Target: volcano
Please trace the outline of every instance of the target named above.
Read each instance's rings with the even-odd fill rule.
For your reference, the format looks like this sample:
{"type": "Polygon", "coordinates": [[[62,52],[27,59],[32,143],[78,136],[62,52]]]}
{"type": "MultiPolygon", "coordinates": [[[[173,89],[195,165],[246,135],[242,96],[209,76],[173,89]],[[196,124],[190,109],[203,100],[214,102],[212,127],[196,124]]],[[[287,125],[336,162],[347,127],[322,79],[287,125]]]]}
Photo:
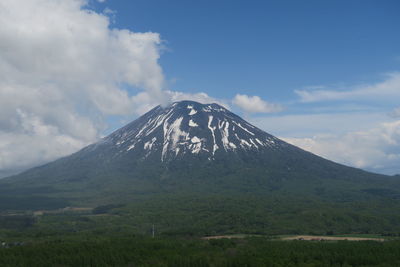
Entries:
{"type": "MultiPolygon", "coordinates": [[[[195,214],[209,213],[210,218],[229,216],[236,218],[232,224],[223,224],[230,229],[239,225],[251,225],[250,229],[273,229],[278,232],[283,221],[290,230],[300,226],[309,229],[332,229],[355,228],[361,230],[375,229],[400,230],[392,210],[400,207],[400,183],[398,178],[376,174],[332,162],[287,143],[251,124],[218,104],[202,104],[191,101],[180,101],[165,107],[157,106],[139,118],[95,143],[71,155],[0,181],[2,198],[0,210],[28,210],[60,208],[67,206],[102,206],[118,203],[140,213],[143,209],[155,211],[151,216],[169,216],[179,213],[192,223],[199,221],[195,214]]],[[[210,230],[222,224],[215,221],[209,224],[210,230]]]]}

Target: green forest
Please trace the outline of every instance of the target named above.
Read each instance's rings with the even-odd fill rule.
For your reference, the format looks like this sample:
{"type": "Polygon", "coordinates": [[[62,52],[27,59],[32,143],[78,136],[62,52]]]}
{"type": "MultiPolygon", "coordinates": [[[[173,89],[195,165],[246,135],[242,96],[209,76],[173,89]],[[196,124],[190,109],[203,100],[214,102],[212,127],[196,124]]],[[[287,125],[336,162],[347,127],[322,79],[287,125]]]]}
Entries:
{"type": "Polygon", "coordinates": [[[292,195],[274,195],[264,196],[253,194],[231,195],[158,195],[154,194],[151,198],[147,196],[135,199],[128,204],[106,204],[93,207],[80,207],[30,211],[4,210],[0,213],[0,266],[400,266],[400,237],[399,214],[392,214],[398,205],[397,201],[391,201],[384,197],[381,201],[370,202],[369,206],[361,201],[346,201],[342,203],[328,203],[315,198],[292,195]],[[354,236],[385,238],[386,242],[368,241],[280,241],[280,235],[298,235],[300,234],[336,236],[346,234],[354,236]],[[245,238],[204,240],[204,236],[225,235],[243,234],[245,238]],[[153,224],[155,229],[155,238],[151,238],[153,224]]]}
{"type": "Polygon", "coordinates": [[[265,237],[256,237],[240,239],[226,239],[204,240],[196,238],[147,237],[131,235],[107,237],[81,235],[79,236],[31,242],[21,245],[0,249],[1,266],[132,266],[248,266],[280,266],[284,267],[295,266],[385,266],[389,267],[400,266],[400,241],[389,241],[385,242],[365,241],[354,242],[348,241],[328,242],[292,241],[280,241],[265,237]]]}

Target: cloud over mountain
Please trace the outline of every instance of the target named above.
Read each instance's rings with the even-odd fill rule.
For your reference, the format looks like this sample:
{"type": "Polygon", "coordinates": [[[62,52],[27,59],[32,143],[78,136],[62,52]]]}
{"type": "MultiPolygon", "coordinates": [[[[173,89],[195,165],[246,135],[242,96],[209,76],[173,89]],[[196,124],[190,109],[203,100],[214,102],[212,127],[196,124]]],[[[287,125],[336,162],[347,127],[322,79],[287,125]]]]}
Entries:
{"type": "Polygon", "coordinates": [[[161,40],[159,34],[150,32],[139,33],[124,29],[111,28],[108,16],[87,9],[85,0],[5,0],[0,2],[0,156],[0,169],[4,169],[28,166],[71,153],[84,145],[96,140],[105,126],[104,116],[140,113],[152,106],[167,99],[161,89],[164,83],[163,71],[158,63],[161,40]],[[125,88],[127,86],[144,90],[133,97],[125,88]]]}

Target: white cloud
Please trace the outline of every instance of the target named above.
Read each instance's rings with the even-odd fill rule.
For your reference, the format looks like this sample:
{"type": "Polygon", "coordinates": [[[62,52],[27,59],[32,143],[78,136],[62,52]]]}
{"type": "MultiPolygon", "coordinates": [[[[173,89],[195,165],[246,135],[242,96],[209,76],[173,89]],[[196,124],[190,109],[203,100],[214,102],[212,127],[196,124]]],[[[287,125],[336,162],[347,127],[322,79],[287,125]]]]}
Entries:
{"type": "Polygon", "coordinates": [[[363,131],[349,132],[345,134],[333,134],[317,135],[307,138],[282,138],[286,141],[328,159],[347,165],[378,172],[382,172],[390,174],[400,173],[400,120],[396,121],[382,123],[371,129],[363,131]]]}
{"type": "Polygon", "coordinates": [[[338,90],[316,89],[312,88],[307,90],[296,90],[295,93],[300,97],[300,101],[305,103],[325,101],[352,100],[389,100],[394,101],[400,99],[400,72],[396,72],[387,75],[385,80],[371,85],[362,85],[358,86],[345,90],[338,90]]]}
{"type": "Polygon", "coordinates": [[[161,42],[159,34],[150,32],[138,33],[123,29],[112,29],[108,16],[86,9],[87,0],[1,0],[0,5],[0,169],[3,173],[8,170],[26,168],[68,154],[97,139],[105,127],[104,118],[109,115],[127,115],[138,114],[158,103],[168,101],[168,96],[162,89],[164,82],[163,72],[158,63],[161,42]],[[125,89],[128,87],[141,88],[145,90],[133,96],[125,89]]]}
{"type": "MultiPolygon", "coordinates": [[[[48,161],[65,154],[69,154],[74,152],[85,144],[86,140],[62,133],[58,127],[44,123],[40,118],[34,115],[25,113],[19,110],[17,111],[20,121],[21,131],[10,132],[8,131],[0,131],[0,170],[14,169],[16,170],[25,168],[30,165],[40,164],[44,161],[48,161]]],[[[87,136],[95,134],[96,130],[89,125],[87,136]]]]}
{"type": "Polygon", "coordinates": [[[255,113],[270,113],[282,111],[283,109],[281,105],[269,103],[263,100],[258,96],[249,96],[245,94],[236,94],[236,95],[232,101],[233,103],[234,104],[246,112],[255,113]]]}

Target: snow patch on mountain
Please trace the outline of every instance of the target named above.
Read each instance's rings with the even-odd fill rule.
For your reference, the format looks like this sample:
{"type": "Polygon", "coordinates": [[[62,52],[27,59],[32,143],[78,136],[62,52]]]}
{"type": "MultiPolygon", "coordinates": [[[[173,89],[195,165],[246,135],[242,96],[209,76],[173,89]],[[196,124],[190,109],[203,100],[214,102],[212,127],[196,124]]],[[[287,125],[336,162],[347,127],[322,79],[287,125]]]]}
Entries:
{"type": "Polygon", "coordinates": [[[145,143],[144,145],[144,149],[148,150],[147,149],[151,150],[154,143],[157,139],[155,136],[153,139],[152,137],[152,140],[145,143]]]}
{"type": "Polygon", "coordinates": [[[192,105],[188,105],[187,108],[190,110],[188,115],[191,115],[189,116],[196,114],[197,112],[193,107],[192,105]]]}
{"type": "Polygon", "coordinates": [[[181,117],[177,119],[171,124],[169,124],[167,120],[166,122],[165,120],[163,130],[164,128],[164,141],[162,154],[161,159],[163,162],[168,149],[175,151],[176,156],[178,154],[180,149],[177,145],[179,140],[181,139],[185,140],[189,140],[189,133],[182,131],[180,127],[182,123],[183,117],[181,117]]]}
{"type": "Polygon", "coordinates": [[[199,153],[201,151],[202,147],[202,140],[200,139],[196,136],[194,136],[191,140],[192,144],[188,147],[190,148],[192,153],[195,154],[199,153]]]}
{"type": "Polygon", "coordinates": [[[216,127],[212,127],[211,124],[213,120],[213,116],[212,115],[207,118],[209,118],[208,123],[208,130],[209,128],[212,134],[213,140],[213,148],[212,152],[214,156],[215,155],[215,151],[219,148],[217,144],[216,143],[216,139],[214,131],[215,131],[216,127]]]}
{"type": "Polygon", "coordinates": [[[198,127],[198,124],[196,123],[191,119],[189,121],[189,126],[192,127],[198,127]]]}
{"type": "Polygon", "coordinates": [[[202,141],[196,136],[194,136],[191,140],[192,143],[198,143],[202,141]]]}
{"type": "Polygon", "coordinates": [[[232,122],[234,123],[242,129],[250,134],[254,136],[255,134],[250,131],[246,128],[241,125],[241,124],[234,121],[232,122]]]}

